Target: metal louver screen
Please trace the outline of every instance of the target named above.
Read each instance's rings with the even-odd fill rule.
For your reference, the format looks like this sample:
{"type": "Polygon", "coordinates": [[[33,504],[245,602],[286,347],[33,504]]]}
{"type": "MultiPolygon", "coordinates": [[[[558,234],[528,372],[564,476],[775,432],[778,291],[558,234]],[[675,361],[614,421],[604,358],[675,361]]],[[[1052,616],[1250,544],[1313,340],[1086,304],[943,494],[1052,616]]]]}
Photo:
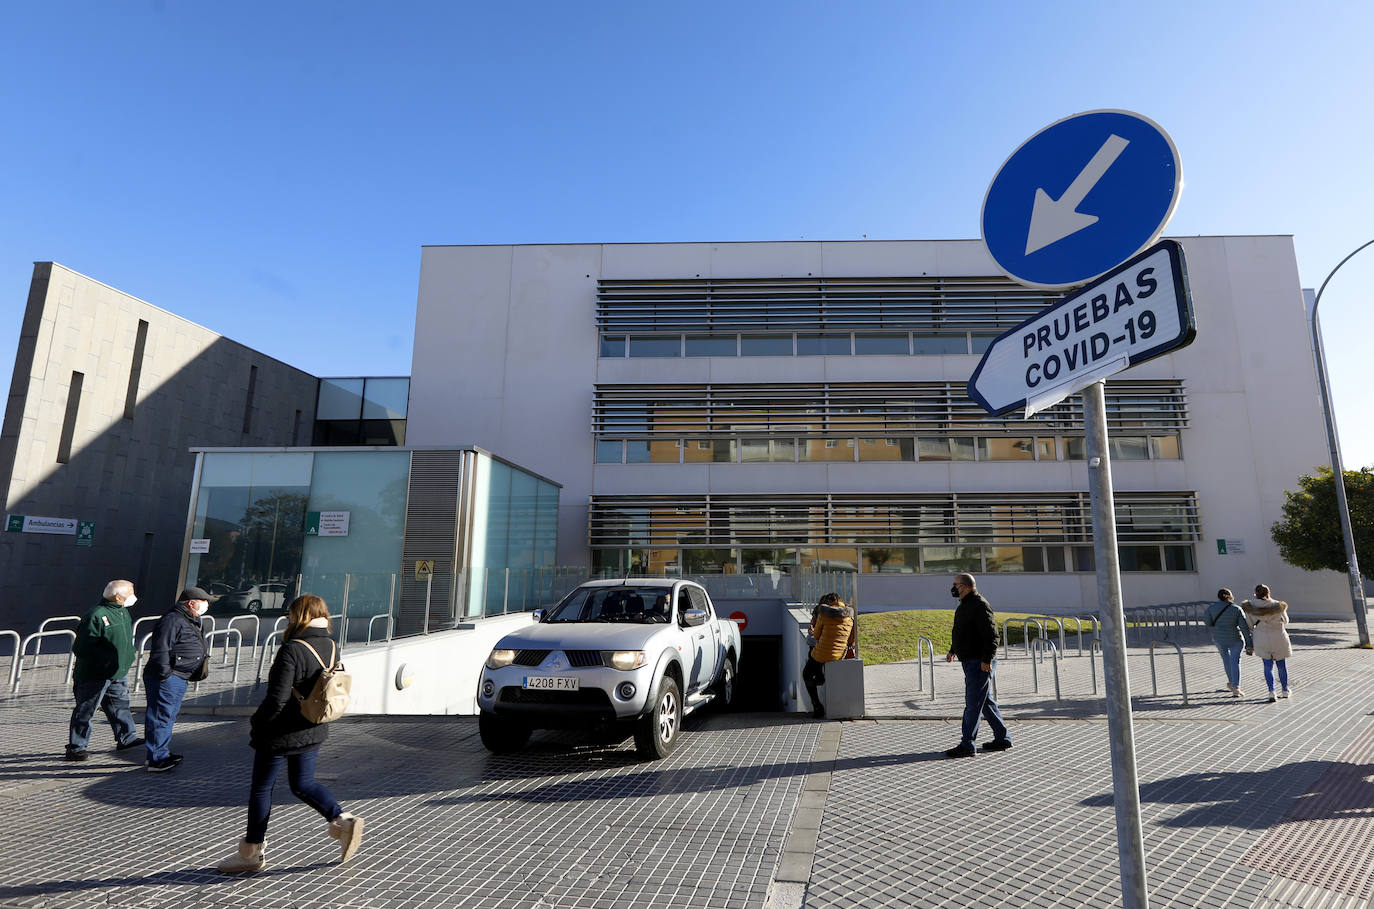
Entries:
{"type": "Polygon", "coordinates": [[[1003,277],[935,277],[615,280],[598,281],[598,328],[603,332],[701,332],[846,330],[999,331],[1016,325],[1060,297],[1056,293],[1025,288],[1003,277]]]}
{"type": "MultiPolygon", "coordinates": [[[[831,435],[914,432],[1024,432],[1030,430],[1083,430],[1082,395],[1076,395],[1028,420],[1018,416],[992,417],[967,397],[964,383],[940,382],[907,383],[830,383],[622,385],[602,384],[594,389],[592,433],[611,438],[733,434],[737,433],[831,435]]],[[[1177,431],[1188,426],[1187,396],[1181,380],[1127,380],[1113,380],[1107,387],[1108,426],[1114,431],[1131,430],[1177,431]]]]}
{"type": "MultiPolygon", "coordinates": [[[[589,542],[591,546],[709,546],[758,545],[1091,543],[1091,505],[1087,492],[1057,493],[795,494],[761,495],[592,496],[589,511],[589,542]]],[[[1195,492],[1118,492],[1115,498],[1118,538],[1121,543],[1186,542],[1200,540],[1200,523],[1195,492]]]]}
{"type": "Polygon", "coordinates": [[[412,451],[407,504],[401,581],[396,622],[398,635],[423,633],[428,629],[452,627],[454,612],[454,575],[456,562],[461,481],[465,455],[463,451],[417,451],[412,451]],[[432,576],[427,579],[416,570],[418,562],[433,562],[432,576]]]}

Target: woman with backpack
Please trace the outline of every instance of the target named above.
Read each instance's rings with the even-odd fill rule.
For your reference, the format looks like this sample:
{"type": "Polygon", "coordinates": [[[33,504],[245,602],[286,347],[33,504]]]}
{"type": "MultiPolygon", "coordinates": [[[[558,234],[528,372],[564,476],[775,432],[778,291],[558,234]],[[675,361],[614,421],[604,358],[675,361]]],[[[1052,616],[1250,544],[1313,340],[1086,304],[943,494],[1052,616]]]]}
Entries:
{"type": "Polygon", "coordinates": [[[302,706],[327,668],[337,664],[337,646],[330,636],[330,618],[324,599],[308,594],[294,599],[288,607],[289,623],[284,634],[284,642],[274,658],[263,701],[251,718],[251,745],[255,749],[246,835],[233,854],[217,865],[221,873],[255,872],[265,866],[264,844],[271,808],[272,789],[281,769],[285,764],[292,793],[328,820],[328,835],[341,843],[341,863],[349,860],[360,845],[364,825],[363,818],[344,811],[328,790],[314,779],[317,754],[328,735],[327,724],[313,722],[302,713],[302,706]]]}

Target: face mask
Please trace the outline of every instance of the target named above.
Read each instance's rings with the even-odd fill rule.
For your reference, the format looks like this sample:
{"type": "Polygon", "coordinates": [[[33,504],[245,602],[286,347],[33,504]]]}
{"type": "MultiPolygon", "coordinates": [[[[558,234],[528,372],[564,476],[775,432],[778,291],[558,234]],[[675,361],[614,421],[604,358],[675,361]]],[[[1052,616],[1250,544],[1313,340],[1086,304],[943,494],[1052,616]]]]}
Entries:
{"type": "Polygon", "coordinates": [[[134,606],[137,602],[138,599],[136,595],[131,593],[126,599],[123,604],[124,607],[127,608],[134,606]]]}
{"type": "Polygon", "coordinates": [[[957,585],[951,585],[950,592],[952,597],[958,599],[960,598],[959,590],[957,585]]]}
{"type": "Polygon", "coordinates": [[[203,602],[201,606],[195,607],[195,612],[197,616],[204,616],[209,610],[209,602],[203,602]]]}

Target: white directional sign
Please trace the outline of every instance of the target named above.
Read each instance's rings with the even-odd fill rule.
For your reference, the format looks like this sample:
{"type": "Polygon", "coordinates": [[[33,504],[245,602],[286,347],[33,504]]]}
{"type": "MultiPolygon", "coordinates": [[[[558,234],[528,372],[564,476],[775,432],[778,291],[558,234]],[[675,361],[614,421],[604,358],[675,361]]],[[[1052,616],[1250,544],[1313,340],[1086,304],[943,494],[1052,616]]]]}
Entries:
{"type": "Polygon", "coordinates": [[[968,395],[994,416],[1024,406],[1028,416],[1051,406],[1100,379],[1190,343],[1196,334],[1182,251],[1176,241],[1164,240],[1105,276],[995,339],[968,381],[968,395]]]}

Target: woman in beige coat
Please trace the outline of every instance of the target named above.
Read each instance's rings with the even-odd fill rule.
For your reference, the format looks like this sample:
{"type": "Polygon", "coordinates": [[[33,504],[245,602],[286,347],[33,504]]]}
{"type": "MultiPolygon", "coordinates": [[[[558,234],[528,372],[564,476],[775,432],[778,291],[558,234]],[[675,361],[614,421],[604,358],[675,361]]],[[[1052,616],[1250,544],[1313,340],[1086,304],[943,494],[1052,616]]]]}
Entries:
{"type": "Polygon", "coordinates": [[[1292,654],[1291,642],[1286,629],[1288,622],[1288,603],[1270,598],[1270,589],[1261,583],[1255,587],[1255,599],[1246,601],[1241,605],[1253,630],[1254,652],[1262,658],[1265,678],[1268,689],[1268,702],[1276,701],[1274,670],[1277,664],[1279,683],[1282,689],[1277,696],[1287,698],[1291,696],[1286,661],[1292,654]]]}

